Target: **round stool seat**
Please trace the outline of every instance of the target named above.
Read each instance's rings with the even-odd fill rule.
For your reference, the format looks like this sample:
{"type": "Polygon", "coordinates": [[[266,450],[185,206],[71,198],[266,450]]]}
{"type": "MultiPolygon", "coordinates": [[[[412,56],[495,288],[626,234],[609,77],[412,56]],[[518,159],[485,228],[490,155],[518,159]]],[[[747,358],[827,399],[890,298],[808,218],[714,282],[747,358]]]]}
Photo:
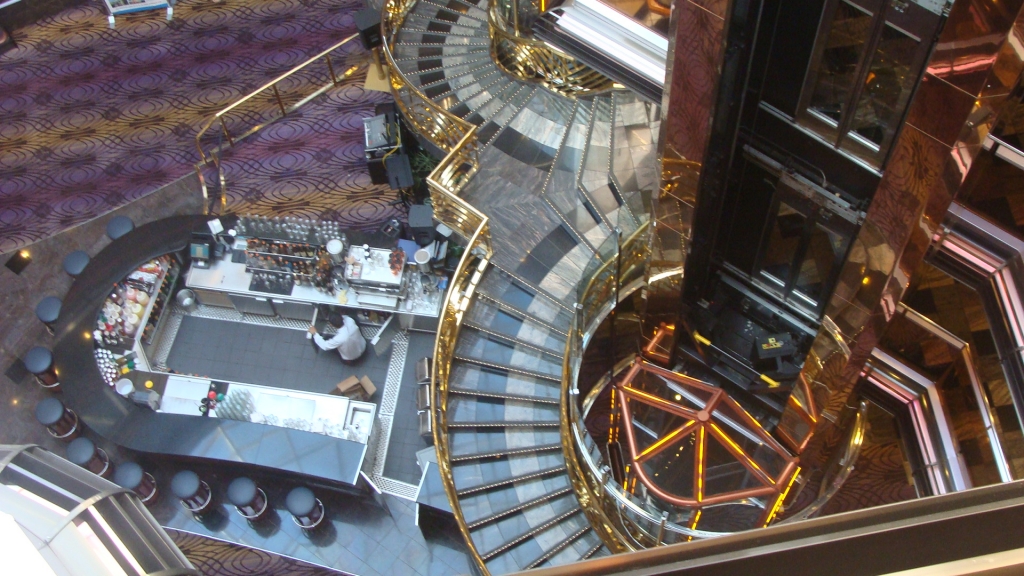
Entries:
{"type": "Polygon", "coordinates": [[[188,470],[182,470],[175,474],[171,482],[171,491],[178,499],[187,499],[196,495],[200,487],[200,479],[196,473],[188,470]]]}
{"type": "Polygon", "coordinates": [[[316,505],[316,499],[313,493],[309,488],[303,487],[296,487],[289,492],[286,498],[286,507],[293,516],[302,517],[307,517],[312,513],[316,505]]]}
{"type": "Polygon", "coordinates": [[[23,359],[26,369],[33,374],[40,374],[50,369],[53,362],[53,355],[51,351],[44,347],[39,346],[31,348],[23,359]]]}
{"type": "Polygon", "coordinates": [[[58,423],[64,415],[65,411],[63,403],[56,398],[51,397],[44,399],[37,404],[35,413],[37,420],[41,424],[45,426],[52,426],[58,423]]]}
{"type": "Polygon", "coordinates": [[[49,296],[42,299],[38,304],[36,308],[36,313],[39,320],[45,323],[51,323],[56,321],[60,314],[62,302],[59,298],[53,296],[49,296]]]}
{"type": "Polygon", "coordinates": [[[239,477],[232,481],[228,486],[227,495],[229,501],[237,507],[243,507],[251,504],[256,497],[257,493],[257,487],[254,481],[246,477],[239,477]]]}
{"type": "Polygon", "coordinates": [[[84,467],[92,460],[96,452],[95,444],[90,440],[84,437],[79,437],[74,440],[68,445],[67,452],[68,460],[74,464],[84,467]]]}
{"type": "Polygon", "coordinates": [[[123,488],[129,490],[135,490],[143,482],[144,472],[141,466],[134,462],[128,461],[118,466],[114,474],[114,483],[123,488]]]}
{"type": "Polygon", "coordinates": [[[63,261],[63,268],[70,276],[77,276],[82,273],[82,272],[89,262],[90,258],[86,252],[78,250],[67,255],[63,261]]]}
{"type": "Polygon", "coordinates": [[[107,235],[111,240],[115,240],[131,232],[134,228],[134,224],[132,220],[125,216],[116,216],[109,221],[106,228],[107,235]]]}

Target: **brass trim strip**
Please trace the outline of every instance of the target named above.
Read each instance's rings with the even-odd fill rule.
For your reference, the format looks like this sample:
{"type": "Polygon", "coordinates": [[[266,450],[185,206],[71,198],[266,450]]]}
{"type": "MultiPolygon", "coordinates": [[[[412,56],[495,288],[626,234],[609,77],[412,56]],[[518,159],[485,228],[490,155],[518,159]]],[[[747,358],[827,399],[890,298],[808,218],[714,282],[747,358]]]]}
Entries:
{"type": "Polygon", "coordinates": [[[449,429],[460,429],[496,427],[521,428],[534,427],[555,427],[559,426],[559,421],[486,421],[482,422],[448,422],[449,429]]]}
{"type": "Polygon", "coordinates": [[[458,394],[512,400],[533,402],[549,404],[559,404],[558,398],[553,398],[537,396],[529,396],[513,394],[506,394],[468,389],[450,387],[448,391],[451,394],[458,394]]]}
{"type": "Polygon", "coordinates": [[[480,359],[470,358],[455,354],[452,359],[464,362],[523,375],[539,379],[555,382],[562,382],[558,376],[548,375],[537,372],[522,369],[502,364],[490,362],[480,359]]]}
{"type": "Polygon", "coordinates": [[[462,462],[471,460],[475,460],[493,457],[501,457],[518,455],[536,452],[543,452],[557,450],[561,449],[561,443],[557,444],[543,445],[514,449],[498,450],[494,451],[461,455],[449,456],[450,462],[462,462]]]}
{"type": "Polygon", "coordinates": [[[463,323],[467,327],[485,334],[499,339],[504,342],[509,343],[541,353],[548,355],[557,359],[561,359],[561,355],[548,349],[505,334],[496,332],[470,321],[467,321],[463,323]]]}
{"type": "Polygon", "coordinates": [[[506,303],[484,292],[479,292],[478,296],[485,300],[489,301],[505,312],[518,316],[522,319],[531,321],[537,323],[543,327],[551,330],[562,336],[567,336],[567,332],[558,328],[543,320],[529,313],[523,311],[516,307],[506,303]]]}

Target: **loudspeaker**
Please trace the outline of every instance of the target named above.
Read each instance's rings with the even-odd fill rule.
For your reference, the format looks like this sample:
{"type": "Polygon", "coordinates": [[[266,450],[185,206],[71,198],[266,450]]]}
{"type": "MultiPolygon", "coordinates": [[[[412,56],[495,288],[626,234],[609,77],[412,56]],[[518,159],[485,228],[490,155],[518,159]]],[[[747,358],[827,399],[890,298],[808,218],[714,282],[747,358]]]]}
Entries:
{"type": "Polygon", "coordinates": [[[409,211],[408,223],[414,240],[419,246],[425,246],[431,243],[434,239],[435,231],[433,221],[433,211],[431,207],[424,205],[411,205],[409,211]]]}
{"type": "Polygon", "coordinates": [[[386,169],[384,160],[380,158],[368,158],[367,163],[368,169],[372,184],[389,184],[388,174],[386,169]]]}
{"type": "Polygon", "coordinates": [[[408,155],[401,153],[397,153],[389,156],[384,160],[387,173],[388,182],[391,189],[396,190],[410,187],[414,184],[408,155]]]}
{"type": "Polygon", "coordinates": [[[355,13],[354,20],[365,48],[370,50],[381,45],[382,41],[380,30],[381,26],[380,17],[380,12],[371,8],[366,8],[355,13]]]}

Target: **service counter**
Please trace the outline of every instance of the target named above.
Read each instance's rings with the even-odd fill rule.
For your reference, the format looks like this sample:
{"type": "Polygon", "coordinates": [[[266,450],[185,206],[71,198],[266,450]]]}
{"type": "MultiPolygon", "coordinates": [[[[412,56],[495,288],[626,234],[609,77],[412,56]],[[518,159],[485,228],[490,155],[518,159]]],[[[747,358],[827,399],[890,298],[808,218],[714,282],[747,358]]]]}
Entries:
{"type": "MultiPolygon", "coordinates": [[[[375,440],[366,428],[367,405],[371,431],[375,415],[372,406],[342,398],[234,383],[224,383],[236,390],[246,390],[260,405],[257,419],[272,416],[278,420],[304,418],[311,422],[309,430],[217,417],[216,410],[207,415],[189,413],[196,408],[198,388],[209,386],[210,382],[164,374],[131,373],[138,388],[140,377],[154,382],[153,389],[168,401],[157,410],[121,395],[105,381],[94,357],[94,325],[112,286],[145,262],[173,252],[188,264],[187,248],[192,231],[206,225],[207,216],[175,216],[141,226],[116,240],[94,256],[66,294],[55,328],[54,365],[58,373],[65,402],[93,432],[124,448],[151,454],[245,464],[307,475],[329,482],[355,485],[368,450],[367,439],[345,431],[358,421],[358,430],[368,432],[370,447],[375,440]]],[[[237,279],[229,261],[220,268],[212,267],[199,276],[212,284],[218,276],[221,288],[241,288],[230,283],[237,279]]],[[[325,294],[298,294],[299,301],[339,305],[336,299],[324,303],[325,294]]]]}

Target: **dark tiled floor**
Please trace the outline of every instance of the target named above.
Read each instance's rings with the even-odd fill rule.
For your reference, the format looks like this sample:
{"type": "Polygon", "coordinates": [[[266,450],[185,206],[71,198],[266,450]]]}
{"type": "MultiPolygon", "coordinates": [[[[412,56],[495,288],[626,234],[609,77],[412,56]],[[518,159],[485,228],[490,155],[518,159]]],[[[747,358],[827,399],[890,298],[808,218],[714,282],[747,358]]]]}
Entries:
{"type": "MultiPolygon", "coordinates": [[[[471,573],[464,546],[458,533],[433,530],[426,535],[414,524],[415,503],[385,495],[383,507],[366,494],[337,492],[314,486],[313,490],[325,506],[330,524],[310,535],[304,534],[294,523],[284,506],[285,496],[293,485],[286,480],[262,477],[254,471],[251,475],[264,491],[274,509],[267,521],[254,526],[241,517],[225,500],[226,485],[243,471],[220,472],[198,466],[192,468],[211,486],[217,503],[214,512],[200,522],[180,506],[168,489],[159,491],[159,501],[149,509],[163,526],[226,540],[292,557],[361,576],[391,575],[402,576],[438,576],[471,573]]],[[[176,469],[166,463],[142,462],[156,477],[158,486],[168,486],[176,469]]]]}
{"type": "Polygon", "coordinates": [[[372,346],[368,346],[363,356],[352,365],[344,364],[335,351],[315,352],[304,331],[188,316],[183,319],[167,360],[167,366],[179,372],[245,383],[319,393],[328,393],[341,381],[350,376],[368,376],[378,389],[371,400],[379,405],[390,359],[390,354],[378,356],[372,346]]]}
{"type": "Polygon", "coordinates": [[[409,342],[405,365],[403,371],[400,391],[397,401],[392,426],[387,457],[383,472],[383,476],[412,484],[418,484],[421,476],[421,471],[416,460],[416,452],[430,445],[419,436],[416,403],[417,385],[415,375],[415,364],[420,358],[433,356],[435,334],[408,332],[409,342]]]}

